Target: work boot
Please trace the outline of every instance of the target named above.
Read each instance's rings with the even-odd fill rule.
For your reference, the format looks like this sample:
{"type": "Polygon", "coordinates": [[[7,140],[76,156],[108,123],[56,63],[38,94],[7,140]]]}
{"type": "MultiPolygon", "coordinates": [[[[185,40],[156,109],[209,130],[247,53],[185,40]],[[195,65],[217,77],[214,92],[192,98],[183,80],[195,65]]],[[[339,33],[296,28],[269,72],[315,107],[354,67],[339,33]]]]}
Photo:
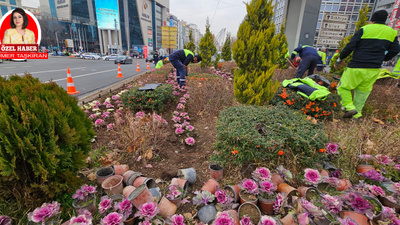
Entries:
{"type": "Polygon", "coordinates": [[[358,113],[357,110],[353,109],[355,110],[346,111],[343,116],[343,118],[351,118],[356,114],[358,113]]]}

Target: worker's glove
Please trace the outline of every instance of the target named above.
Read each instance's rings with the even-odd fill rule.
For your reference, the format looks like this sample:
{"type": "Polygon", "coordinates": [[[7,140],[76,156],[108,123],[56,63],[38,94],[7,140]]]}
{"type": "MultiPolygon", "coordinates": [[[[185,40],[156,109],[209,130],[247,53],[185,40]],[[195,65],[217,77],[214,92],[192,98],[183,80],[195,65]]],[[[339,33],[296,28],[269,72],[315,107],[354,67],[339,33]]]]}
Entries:
{"type": "Polygon", "coordinates": [[[338,58],[334,65],[334,68],[338,70],[339,69],[345,65],[345,61],[341,60],[343,59],[338,58]]]}

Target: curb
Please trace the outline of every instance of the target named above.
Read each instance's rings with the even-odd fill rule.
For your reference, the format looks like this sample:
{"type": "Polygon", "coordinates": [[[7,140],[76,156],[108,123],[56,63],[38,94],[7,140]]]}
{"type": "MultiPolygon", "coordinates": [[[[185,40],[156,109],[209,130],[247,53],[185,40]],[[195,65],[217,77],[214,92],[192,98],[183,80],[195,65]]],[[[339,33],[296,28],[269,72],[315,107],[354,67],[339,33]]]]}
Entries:
{"type": "Polygon", "coordinates": [[[151,71],[148,71],[135,75],[134,76],[118,82],[106,87],[99,90],[97,90],[85,95],[78,98],[77,97],[78,105],[79,106],[81,106],[88,102],[89,102],[101,97],[103,95],[111,93],[112,91],[122,87],[126,85],[128,83],[132,82],[148,72],[150,72],[151,71]]]}

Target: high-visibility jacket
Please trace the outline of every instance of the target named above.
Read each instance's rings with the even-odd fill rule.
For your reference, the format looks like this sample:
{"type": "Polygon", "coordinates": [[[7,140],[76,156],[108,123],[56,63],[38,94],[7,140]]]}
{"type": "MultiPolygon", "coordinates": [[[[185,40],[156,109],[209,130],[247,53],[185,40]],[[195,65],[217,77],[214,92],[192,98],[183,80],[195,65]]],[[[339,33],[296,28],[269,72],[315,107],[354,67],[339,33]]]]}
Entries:
{"type": "Polygon", "coordinates": [[[362,27],[354,34],[350,41],[345,47],[342,51],[340,55],[340,59],[344,59],[353,52],[352,60],[348,64],[348,68],[380,68],[383,62],[391,59],[395,56],[400,52],[400,47],[399,42],[397,38],[397,31],[383,24],[376,23],[372,24],[369,24],[362,27]]]}
{"type": "Polygon", "coordinates": [[[400,76],[400,59],[399,59],[394,68],[392,74],[396,76],[400,76]]]}
{"type": "Polygon", "coordinates": [[[162,67],[163,65],[163,60],[159,60],[156,65],[155,68],[158,69],[162,67]]]}
{"type": "Polygon", "coordinates": [[[319,56],[320,56],[324,65],[326,65],[326,53],[322,51],[317,51],[319,56]]]}
{"type": "Polygon", "coordinates": [[[330,91],[325,87],[320,85],[310,78],[307,77],[303,79],[299,78],[295,78],[290,80],[285,80],[282,82],[282,86],[297,90],[297,94],[298,94],[313,101],[316,100],[325,100],[330,93],[330,91]]]}

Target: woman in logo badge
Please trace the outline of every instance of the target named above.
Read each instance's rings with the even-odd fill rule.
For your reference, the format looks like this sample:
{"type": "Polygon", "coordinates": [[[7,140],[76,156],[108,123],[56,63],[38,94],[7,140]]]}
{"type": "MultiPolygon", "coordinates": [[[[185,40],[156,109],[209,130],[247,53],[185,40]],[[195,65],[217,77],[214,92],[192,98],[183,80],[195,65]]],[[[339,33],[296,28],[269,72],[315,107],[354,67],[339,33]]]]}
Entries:
{"type": "Polygon", "coordinates": [[[11,29],[7,29],[4,34],[4,36],[2,44],[35,44],[35,37],[34,32],[25,28],[28,26],[29,20],[27,15],[24,10],[20,8],[15,8],[12,13],[10,21],[11,29]]]}

